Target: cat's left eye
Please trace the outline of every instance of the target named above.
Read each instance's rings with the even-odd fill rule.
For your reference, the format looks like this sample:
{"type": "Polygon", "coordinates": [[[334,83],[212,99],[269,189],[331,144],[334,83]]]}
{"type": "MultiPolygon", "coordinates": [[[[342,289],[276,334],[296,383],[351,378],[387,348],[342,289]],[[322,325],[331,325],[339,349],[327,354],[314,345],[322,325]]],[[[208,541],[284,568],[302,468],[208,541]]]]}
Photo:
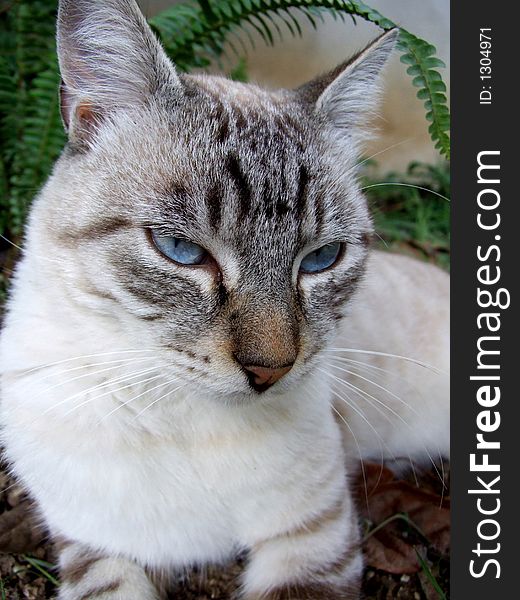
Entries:
{"type": "Polygon", "coordinates": [[[192,266],[204,264],[208,258],[208,253],[199,245],[186,239],[178,238],[173,236],[161,235],[155,232],[151,231],[151,237],[154,244],[159,251],[168,258],[181,265],[192,266]]]}
{"type": "Polygon", "coordinates": [[[308,254],[302,259],[300,266],[300,272],[307,273],[317,273],[325,270],[334,265],[337,261],[342,251],[343,244],[339,242],[327,244],[308,254]]]}

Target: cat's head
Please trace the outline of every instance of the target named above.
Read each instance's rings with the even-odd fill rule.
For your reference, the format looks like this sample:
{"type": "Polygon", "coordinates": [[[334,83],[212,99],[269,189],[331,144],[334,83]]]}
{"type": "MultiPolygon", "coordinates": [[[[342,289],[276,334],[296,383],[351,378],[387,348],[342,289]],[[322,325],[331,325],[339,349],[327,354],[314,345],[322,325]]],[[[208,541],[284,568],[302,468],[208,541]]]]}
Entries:
{"type": "Polygon", "coordinates": [[[57,41],[62,78],[61,106],[70,141],[38,203],[37,213],[61,260],[67,261],[62,276],[77,301],[128,331],[134,330],[143,345],[164,348],[164,355],[178,366],[179,376],[218,394],[258,394],[276,381],[273,391],[285,390],[308,370],[314,356],[329,342],[362,275],[372,228],[367,208],[356,179],[357,148],[367,113],[373,109],[381,70],[395,42],[396,32],[387,33],[350,61],[326,75],[294,91],[269,91],[217,77],[181,74],[175,69],[154,37],[133,0],[61,0],[57,41]]]}

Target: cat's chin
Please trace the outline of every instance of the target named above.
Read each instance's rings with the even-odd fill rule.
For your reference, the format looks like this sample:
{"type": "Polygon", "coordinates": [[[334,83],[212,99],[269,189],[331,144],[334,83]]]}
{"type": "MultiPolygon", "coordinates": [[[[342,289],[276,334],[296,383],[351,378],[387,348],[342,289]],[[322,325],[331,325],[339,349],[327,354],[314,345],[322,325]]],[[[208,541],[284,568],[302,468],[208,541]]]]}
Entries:
{"type": "Polygon", "coordinates": [[[291,389],[274,387],[262,392],[257,392],[253,389],[228,393],[216,393],[206,392],[205,396],[213,402],[234,408],[244,406],[249,406],[267,404],[276,399],[281,398],[288,393],[291,389]]]}
{"type": "Polygon", "coordinates": [[[262,391],[256,391],[253,387],[246,386],[242,389],[237,389],[233,391],[226,391],[203,389],[202,394],[205,399],[222,405],[231,407],[260,406],[283,402],[285,398],[292,399],[305,392],[305,382],[310,373],[306,372],[297,377],[292,376],[286,381],[283,380],[262,391]]]}

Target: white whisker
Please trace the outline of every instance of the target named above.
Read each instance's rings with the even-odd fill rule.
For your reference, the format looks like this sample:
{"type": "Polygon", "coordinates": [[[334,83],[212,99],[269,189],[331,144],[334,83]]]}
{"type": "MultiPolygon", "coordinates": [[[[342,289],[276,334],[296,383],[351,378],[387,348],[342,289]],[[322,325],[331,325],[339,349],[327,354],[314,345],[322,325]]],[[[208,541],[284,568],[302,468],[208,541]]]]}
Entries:
{"type": "Polygon", "coordinates": [[[389,246],[389,245],[379,233],[375,231],[374,233],[384,245],[388,250],[389,246]]]}
{"type": "Polygon", "coordinates": [[[404,382],[413,391],[420,396],[422,396],[422,391],[415,385],[410,383],[408,379],[398,373],[367,363],[344,357],[332,357],[333,360],[348,364],[350,368],[368,371],[370,373],[373,371],[377,371],[379,376],[382,378],[384,374],[404,382]]]}
{"type": "MultiPolygon", "coordinates": [[[[351,434],[357,449],[360,461],[364,485],[367,509],[369,512],[368,494],[366,472],[363,458],[358,440],[354,432],[346,420],[336,408],[332,402],[328,403],[332,409],[339,417],[346,426],[351,434]]],[[[379,439],[381,454],[381,460],[384,461],[384,456],[381,444],[381,439],[376,430],[372,426],[355,404],[348,401],[340,395],[333,389],[329,388],[333,395],[341,400],[358,413],[361,418],[365,419],[366,423],[374,430],[374,432],[379,439]]],[[[310,385],[318,394],[317,386],[310,384],[310,385]]]]}
{"type": "Polygon", "coordinates": [[[362,474],[364,484],[366,505],[367,507],[367,511],[370,517],[370,509],[369,505],[368,492],[366,472],[363,458],[361,452],[359,444],[355,435],[352,429],[346,420],[339,412],[331,402],[330,405],[332,409],[338,417],[339,417],[349,430],[353,438],[359,454],[362,474]]]}
{"type": "MultiPolygon", "coordinates": [[[[109,390],[103,393],[92,398],[88,398],[65,413],[64,416],[67,416],[78,410],[80,408],[92,402],[108,395],[112,395],[126,389],[152,381],[156,380],[161,377],[163,377],[162,373],[140,380],[118,388],[114,390],[109,390]]],[[[146,392],[149,390],[145,390],[145,394],[146,392]]]]}
{"type": "MultiPolygon", "coordinates": [[[[406,420],[383,402],[360,388],[335,376],[324,369],[318,369],[349,389],[357,390],[361,394],[365,395],[373,400],[385,408],[398,418],[402,422],[405,427],[411,431],[414,430],[406,420]]],[[[424,450],[434,469],[438,477],[443,481],[436,464],[427,447],[423,445],[424,450]]],[[[413,471],[414,471],[413,462],[408,452],[407,454],[413,471]]]]}
{"type": "Polygon", "coordinates": [[[20,486],[20,484],[18,481],[14,481],[13,483],[1,490],[0,489],[0,494],[2,494],[6,492],[15,487],[20,486]]]}
{"type": "MultiPolygon", "coordinates": [[[[17,249],[24,254],[26,254],[25,249],[13,242],[2,234],[0,234],[0,238],[7,242],[9,244],[13,247],[17,249]]],[[[34,254],[37,258],[45,261],[50,262],[57,264],[62,265],[62,261],[40,255],[34,254]]]]}
{"type": "MultiPolygon", "coordinates": [[[[382,438],[365,416],[364,414],[361,414],[363,420],[367,423],[371,430],[375,433],[378,438],[379,442],[379,446],[381,454],[381,470],[379,478],[381,477],[384,464],[384,455],[383,451],[382,444],[383,443],[387,450],[389,455],[393,461],[397,461],[397,458],[388,445],[382,438]]],[[[407,451],[408,462],[409,461],[412,472],[416,481],[417,479],[413,462],[411,456],[407,451]]],[[[383,413],[376,404],[375,406],[369,401],[370,406],[372,406],[381,414],[385,417],[386,420],[392,424],[387,415],[383,413]]],[[[341,399],[346,402],[343,396],[338,394],[337,390],[333,389],[333,391],[339,399],[341,399]]],[[[351,402],[354,402],[353,397],[347,396],[351,402]]],[[[347,403],[351,408],[355,408],[355,407],[347,402],[347,403]]]]}
{"type": "MultiPolygon", "coordinates": [[[[417,394],[421,395],[421,391],[417,388],[409,383],[404,377],[389,370],[366,363],[342,357],[333,357],[333,360],[349,363],[355,363],[358,367],[363,367],[367,369],[372,369],[400,379],[406,382],[417,394]]],[[[380,386],[375,382],[363,377],[358,373],[350,371],[346,369],[342,369],[349,373],[366,381],[382,389],[404,404],[413,414],[420,416],[418,411],[413,407],[382,386],[380,386]]],[[[444,489],[446,486],[444,480],[445,479],[443,458],[439,449],[438,455],[441,469],[441,475],[438,471],[431,455],[427,452],[428,457],[434,466],[434,469],[442,484],[444,489]]],[[[417,486],[419,485],[413,462],[409,453],[407,455],[417,486]]],[[[403,421],[406,427],[411,429],[410,423],[403,421]]],[[[367,397],[366,399],[376,410],[378,407],[373,405],[367,397]]],[[[331,365],[336,368],[341,368],[336,365],[331,365]]],[[[381,415],[381,409],[377,410],[381,415]]],[[[356,368],[354,365],[350,368],[356,368]]]]}
{"type": "Polygon", "coordinates": [[[362,380],[367,382],[384,391],[408,408],[411,411],[415,414],[417,413],[408,403],[392,392],[383,386],[377,383],[372,380],[367,378],[360,374],[352,371],[343,367],[329,363],[329,367],[330,366],[344,372],[355,376],[362,380]]]}
{"type": "Polygon", "coordinates": [[[43,415],[76,398],[90,393],[95,390],[104,388],[122,381],[128,381],[134,378],[155,370],[158,367],[154,366],[133,373],[130,375],[124,374],[112,379],[107,380],[84,390],[82,390],[62,400],[51,407],[46,409],[43,413],[43,415]]]}
{"type": "Polygon", "coordinates": [[[385,459],[384,458],[383,446],[385,446],[389,454],[393,455],[390,449],[379,433],[375,428],[370,422],[366,416],[355,402],[353,398],[346,393],[347,392],[340,393],[336,387],[330,387],[331,391],[335,397],[343,402],[355,412],[368,426],[373,432],[377,438],[379,447],[381,454],[381,460],[385,459]]]}
{"type": "Polygon", "coordinates": [[[144,395],[149,393],[159,388],[163,387],[172,383],[179,380],[178,378],[174,378],[167,381],[161,383],[154,387],[145,389],[143,392],[135,396],[116,407],[99,420],[99,424],[100,423],[113,414],[119,410],[125,407],[136,400],[144,395]]]}
{"type": "MultiPolygon", "coordinates": [[[[183,384],[177,387],[172,390],[170,390],[165,394],[161,396],[146,406],[145,408],[135,415],[134,420],[136,419],[149,409],[152,406],[161,400],[170,395],[174,393],[186,385],[186,383],[183,384]]],[[[173,382],[177,380],[169,380],[168,384],[173,382]]]]}
{"type": "Polygon", "coordinates": [[[80,355],[40,365],[27,369],[23,369],[14,372],[26,375],[35,371],[70,362],[87,358],[95,358],[103,356],[108,356],[116,354],[133,353],[154,352],[158,350],[157,348],[152,348],[148,349],[131,349],[117,350],[106,352],[90,354],[80,355]]]}
{"type": "Polygon", "coordinates": [[[359,395],[364,396],[371,399],[381,406],[387,410],[401,421],[406,425],[408,425],[404,418],[395,411],[385,403],[372,395],[365,390],[356,386],[350,382],[348,382],[323,369],[319,369],[323,372],[336,381],[349,389],[356,391],[359,395]]]}
{"type": "Polygon", "coordinates": [[[331,359],[352,364],[353,369],[357,364],[357,368],[364,368],[370,370],[376,370],[397,378],[404,379],[402,376],[387,369],[365,362],[353,359],[340,356],[335,356],[331,359]]]}
{"type": "Polygon", "coordinates": [[[416,138],[416,136],[399,141],[381,150],[362,160],[355,165],[358,167],[362,165],[376,157],[390,150],[406,143],[416,138]]]}
{"type": "Polygon", "coordinates": [[[108,364],[111,364],[112,366],[92,371],[88,370],[87,372],[72,378],[64,379],[42,390],[35,396],[32,398],[37,398],[46,393],[56,388],[69,384],[73,382],[87,377],[101,374],[108,371],[112,371],[133,364],[149,360],[151,357],[146,357],[121,359],[116,361],[109,361],[98,363],[92,363],[72,368],[56,373],[48,373],[36,381],[30,380],[26,382],[26,386],[33,386],[53,377],[59,377],[68,373],[79,370],[88,369],[95,366],[100,366],[108,364]]]}
{"type": "Polygon", "coordinates": [[[402,183],[398,182],[383,182],[379,183],[373,184],[365,186],[360,190],[364,191],[371,188],[383,186],[388,185],[395,185],[399,186],[415,188],[421,190],[429,192],[449,202],[450,202],[450,199],[434,190],[413,184],[402,183]]]}
{"type": "Polygon", "coordinates": [[[328,352],[344,352],[365,354],[377,356],[381,356],[403,360],[433,371],[439,374],[444,374],[441,370],[434,366],[419,360],[410,357],[377,351],[373,351],[360,349],[348,348],[328,348],[323,351],[328,352]]]}

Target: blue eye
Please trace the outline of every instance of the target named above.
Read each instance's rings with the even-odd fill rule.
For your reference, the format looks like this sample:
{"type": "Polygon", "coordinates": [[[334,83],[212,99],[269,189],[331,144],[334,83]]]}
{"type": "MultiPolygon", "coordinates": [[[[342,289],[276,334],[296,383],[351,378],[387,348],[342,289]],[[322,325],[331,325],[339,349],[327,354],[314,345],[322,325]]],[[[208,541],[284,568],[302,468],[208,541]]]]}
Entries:
{"type": "Polygon", "coordinates": [[[334,242],[336,243],[327,244],[305,256],[301,262],[300,267],[300,271],[306,273],[318,273],[332,266],[337,260],[341,252],[342,246],[341,242],[334,242]]]}
{"type": "Polygon", "coordinates": [[[183,265],[198,265],[202,264],[209,254],[199,245],[189,241],[171,236],[166,236],[160,235],[152,231],[151,236],[155,245],[159,251],[167,257],[176,262],[183,265]]]}

